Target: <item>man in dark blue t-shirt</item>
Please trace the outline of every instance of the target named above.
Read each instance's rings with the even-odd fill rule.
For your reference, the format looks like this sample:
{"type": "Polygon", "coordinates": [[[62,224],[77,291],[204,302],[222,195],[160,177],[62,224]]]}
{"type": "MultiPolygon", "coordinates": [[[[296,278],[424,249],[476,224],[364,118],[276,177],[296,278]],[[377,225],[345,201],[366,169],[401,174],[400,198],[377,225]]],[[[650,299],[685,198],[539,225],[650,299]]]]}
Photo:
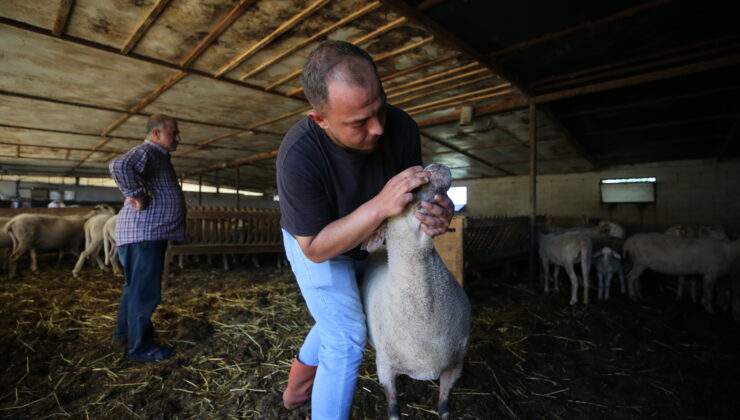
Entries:
{"type": "MultiPolygon", "coordinates": [[[[325,41],[310,54],[303,70],[301,81],[306,95],[313,108],[307,116],[291,128],[281,143],[277,160],[277,179],[285,250],[309,310],[315,322],[291,368],[287,387],[283,396],[286,407],[293,408],[311,399],[313,419],[348,419],[366,339],[365,319],[357,283],[363,269],[366,253],[358,248],[360,243],[371,235],[385,219],[399,214],[413,198],[411,191],[428,182],[429,173],[422,171],[420,139],[417,125],[405,112],[388,104],[373,61],[365,51],[347,42],[325,41]]],[[[436,203],[421,203],[431,214],[417,213],[425,233],[434,236],[445,232],[453,215],[453,203],[445,196],[435,196],[436,203]]]]}

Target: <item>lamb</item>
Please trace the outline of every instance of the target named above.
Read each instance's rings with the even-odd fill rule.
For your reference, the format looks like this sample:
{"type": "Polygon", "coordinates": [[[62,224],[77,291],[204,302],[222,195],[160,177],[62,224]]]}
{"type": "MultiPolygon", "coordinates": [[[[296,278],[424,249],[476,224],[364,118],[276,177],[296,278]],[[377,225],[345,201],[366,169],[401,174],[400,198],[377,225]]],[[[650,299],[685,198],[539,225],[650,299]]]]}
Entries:
{"type": "Polygon", "coordinates": [[[625,286],[625,280],[621,255],[608,247],[604,247],[592,255],[593,265],[596,271],[598,282],[598,291],[597,296],[598,300],[609,299],[610,287],[611,280],[615,274],[619,276],[620,282],[620,289],[623,294],[626,293],[625,286]],[[604,288],[604,282],[606,283],[604,288]]]}
{"type": "Polygon", "coordinates": [[[3,229],[6,223],[12,219],[8,217],[0,217],[0,258],[2,258],[2,265],[3,269],[7,269],[7,263],[8,249],[12,249],[12,239],[3,229]]]}
{"type": "Polygon", "coordinates": [[[390,418],[397,420],[400,416],[396,387],[396,375],[404,374],[418,380],[440,379],[438,412],[442,419],[449,419],[449,398],[452,386],[461,374],[464,357],[468,348],[470,324],[470,303],[463,289],[455,280],[434,248],[434,239],[420,229],[420,221],[413,215],[417,210],[422,212],[421,200],[432,201],[434,194],[444,194],[451,185],[451,173],[445,165],[431,164],[424,169],[433,173],[429,183],[421,187],[415,194],[415,200],[408,205],[403,213],[387,220],[385,230],[386,246],[370,254],[362,286],[362,294],[366,315],[369,341],[376,350],[376,362],[379,381],[383,386],[388,400],[390,418]]]}
{"type": "Polygon", "coordinates": [[[86,215],[54,216],[50,215],[26,213],[15,216],[5,225],[4,230],[11,238],[13,242],[13,250],[10,256],[9,278],[13,278],[16,274],[16,263],[24,253],[30,252],[32,271],[38,272],[37,255],[37,250],[72,249],[77,250],[84,235],[84,222],[99,213],[114,213],[113,209],[106,205],[98,205],[86,215]]]}
{"type": "Polygon", "coordinates": [[[104,263],[106,265],[111,265],[114,274],[118,274],[121,269],[118,260],[118,256],[116,242],[116,234],[115,232],[118,215],[116,215],[109,218],[105,223],[103,229],[103,238],[104,254],[105,258],[104,263]]]}
{"type": "Polygon", "coordinates": [[[555,264],[554,277],[554,291],[558,292],[558,276],[560,267],[564,267],[571,281],[572,286],[570,304],[574,306],[577,302],[578,279],[573,266],[580,260],[582,268],[584,293],[582,302],[587,305],[589,301],[588,291],[592,244],[591,238],[582,232],[568,232],[561,234],[552,233],[539,235],[539,256],[543,267],[545,284],[544,289],[545,294],[549,292],[549,264],[555,264]]]}
{"type": "Polygon", "coordinates": [[[106,267],[98,254],[103,246],[104,226],[108,219],[114,215],[106,214],[98,214],[85,221],[83,228],[85,237],[85,249],[81,252],[77,262],[72,272],[74,277],[78,277],[84,263],[88,257],[94,257],[101,271],[106,267]]]}
{"type": "Polygon", "coordinates": [[[621,239],[625,237],[624,230],[619,224],[609,221],[603,220],[598,223],[598,226],[588,227],[574,227],[565,229],[565,232],[579,232],[588,236],[592,239],[598,238],[606,236],[621,239]]]}
{"type": "Polygon", "coordinates": [[[730,266],[740,255],[740,239],[733,242],[722,241],[706,238],[690,239],[655,233],[642,233],[631,236],[625,243],[625,253],[633,262],[632,268],[627,275],[629,294],[634,300],[639,293],[635,288],[635,282],[646,269],[670,275],[682,276],[693,275],[699,275],[703,276],[704,290],[703,303],[707,312],[712,312],[712,296],[717,278],[726,274],[730,266]]]}

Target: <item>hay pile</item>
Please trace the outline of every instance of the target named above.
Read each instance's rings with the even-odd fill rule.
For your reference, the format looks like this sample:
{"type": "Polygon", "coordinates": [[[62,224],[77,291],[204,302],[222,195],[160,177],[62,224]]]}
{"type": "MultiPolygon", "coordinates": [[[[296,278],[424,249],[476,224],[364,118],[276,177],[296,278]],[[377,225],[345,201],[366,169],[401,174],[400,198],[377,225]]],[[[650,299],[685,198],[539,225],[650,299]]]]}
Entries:
{"type": "MultiPolygon", "coordinates": [[[[177,418],[248,418],[281,419],[304,418],[308,408],[286,411],[280,401],[290,364],[312,322],[290,270],[241,268],[228,272],[202,265],[177,272],[171,286],[163,291],[163,302],[153,317],[158,339],[176,349],[176,357],[154,365],[127,361],[124,348],[110,344],[123,279],[87,268],[77,280],[70,275],[71,267],[60,270],[48,269],[36,276],[26,272],[19,279],[0,281],[0,418],[177,418]]],[[[637,304],[618,298],[606,303],[593,303],[589,308],[566,306],[567,290],[558,296],[542,296],[519,282],[494,276],[469,285],[474,314],[471,346],[462,377],[452,392],[452,418],[469,419],[508,418],[730,418],[738,412],[740,335],[738,327],[726,318],[703,314],[702,310],[657,296],[637,304]]],[[[372,350],[368,348],[356,390],[353,419],[384,419],[387,404],[375,373],[372,350]]],[[[399,388],[402,413],[410,418],[436,419],[437,383],[421,382],[401,377],[399,388]]]]}

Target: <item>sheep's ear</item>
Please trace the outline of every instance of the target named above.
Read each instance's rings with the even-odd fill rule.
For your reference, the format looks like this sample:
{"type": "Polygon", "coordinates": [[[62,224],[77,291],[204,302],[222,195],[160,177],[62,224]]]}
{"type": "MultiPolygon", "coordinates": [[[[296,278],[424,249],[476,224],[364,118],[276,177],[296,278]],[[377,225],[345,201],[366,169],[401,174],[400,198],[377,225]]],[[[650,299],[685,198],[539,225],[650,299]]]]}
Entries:
{"type": "Polygon", "coordinates": [[[598,258],[602,256],[602,251],[597,251],[596,253],[592,254],[593,259],[594,258],[598,258]]]}
{"type": "Polygon", "coordinates": [[[361,250],[364,250],[368,252],[372,252],[382,246],[385,240],[386,228],[386,223],[383,223],[380,227],[373,232],[370,237],[369,237],[361,243],[361,250]]]}
{"type": "Polygon", "coordinates": [[[616,259],[621,260],[622,258],[620,254],[616,252],[613,252],[613,256],[614,255],[616,259]]]}

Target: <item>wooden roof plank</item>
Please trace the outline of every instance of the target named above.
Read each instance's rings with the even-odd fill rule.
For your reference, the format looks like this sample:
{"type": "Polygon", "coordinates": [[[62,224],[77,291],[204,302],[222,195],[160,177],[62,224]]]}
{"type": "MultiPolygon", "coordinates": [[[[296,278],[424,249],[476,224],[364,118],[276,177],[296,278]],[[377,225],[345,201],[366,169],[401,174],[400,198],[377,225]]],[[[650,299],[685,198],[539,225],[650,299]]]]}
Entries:
{"type": "Polygon", "coordinates": [[[56,13],[56,15],[53,26],[51,31],[54,36],[58,37],[62,35],[66,27],[72,10],[74,5],[74,0],[60,0],[56,13]]]}
{"type": "Polygon", "coordinates": [[[283,23],[277,28],[265,37],[250,47],[216,72],[214,77],[220,77],[232,70],[262,48],[293,27],[305,18],[329,2],[329,0],[316,0],[309,6],[283,23]]]}
{"type": "Polygon", "coordinates": [[[142,20],[134,32],[129,37],[125,44],[121,47],[120,52],[123,54],[128,54],[136,45],[141,38],[156,20],[164,10],[168,4],[170,0],[157,0],[150,10],[146,17],[142,20]]]}
{"type": "Polygon", "coordinates": [[[193,49],[188,52],[180,63],[181,68],[186,68],[196,60],[220,35],[234,23],[255,0],[240,0],[238,4],[221,19],[211,30],[193,49]]]}
{"type": "Polygon", "coordinates": [[[258,73],[286,56],[333,30],[350,22],[376,9],[381,5],[380,2],[374,1],[331,25],[328,26],[297,44],[279,53],[273,57],[260,64],[240,77],[241,81],[253,75],[258,73]]]}

